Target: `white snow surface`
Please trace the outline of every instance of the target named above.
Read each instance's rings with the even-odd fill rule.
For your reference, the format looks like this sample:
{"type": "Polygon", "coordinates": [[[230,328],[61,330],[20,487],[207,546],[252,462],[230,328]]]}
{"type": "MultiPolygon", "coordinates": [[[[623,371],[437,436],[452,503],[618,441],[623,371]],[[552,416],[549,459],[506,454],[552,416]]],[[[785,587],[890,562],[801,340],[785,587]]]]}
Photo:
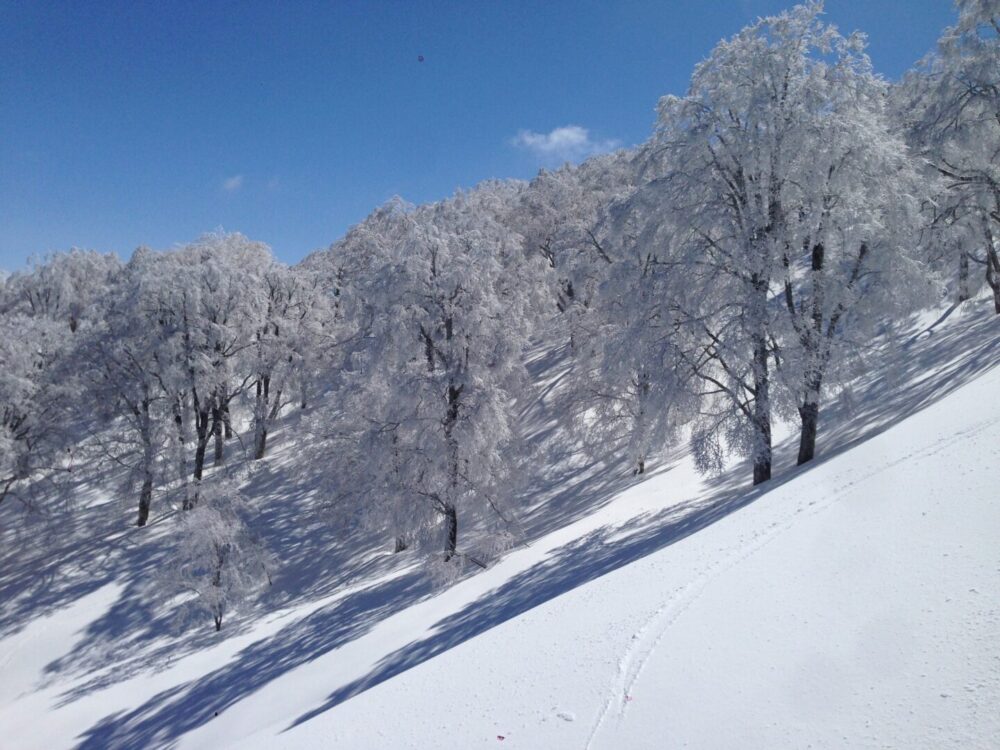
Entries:
{"type": "MultiPolygon", "coordinates": [[[[1000,372],[995,323],[970,344],[935,352],[935,370],[903,376],[897,388],[939,378],[937,393],[971,360],[978,362],[975,374],[941,398],[921,401],[852,441],[850,420],[843,422],[840,442],[808,468],[779,467],[776,479],[756,491],[748,489],[746,468],[720,479],[701,479],[684,455],[585,515],[510,552],[489,569],[395,610],[363,596],[370,590],[383,597],[409,585],[413,565],[385,569],[303,603],[291,603],[192,649],[120,672],[113,658],[100,661],[106,673],[67,659],[123,595],[123,586],[111,581],[7,631],[0,643],[0,748],[220,748],[999,748],[1000,744],[1000,372]],[[365,627],[352,628],[345,606],[373,608],[365,627]]],[[[918,361],[923,339],[898,361],[918,361]]],[[[924,338],[941,341],[961,319],[924,338]]]]}

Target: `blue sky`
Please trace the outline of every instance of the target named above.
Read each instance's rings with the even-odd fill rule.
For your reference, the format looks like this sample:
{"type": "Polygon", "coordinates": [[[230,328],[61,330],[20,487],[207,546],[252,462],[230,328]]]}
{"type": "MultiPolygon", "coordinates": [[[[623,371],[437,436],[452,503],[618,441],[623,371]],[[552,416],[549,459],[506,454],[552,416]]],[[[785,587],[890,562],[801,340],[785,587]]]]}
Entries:
{"type": "MultiPolygon", "coordinates": [[[[165,249],[220,226],[266,242],[288,263],[329,244],[377,205],[396,194],[415,202],[434,200],[489,177],[531,177],[541,165],[618,144],[631,145],[649,136],[659,95],[684,92],[693,67],[720,40],[757,18],[794,4],[769,0],[681,0],[446,2],[148,2],[0,0],[0,268],[17,269],[30,255],[77,246],[128,255],[139,244],[165,249]]],[[[894,79],[933,46],[941,29],[955,17],[948,0],[826,0],[827,18],[844,29],[868,32],[875,67],[894,79]]]]}

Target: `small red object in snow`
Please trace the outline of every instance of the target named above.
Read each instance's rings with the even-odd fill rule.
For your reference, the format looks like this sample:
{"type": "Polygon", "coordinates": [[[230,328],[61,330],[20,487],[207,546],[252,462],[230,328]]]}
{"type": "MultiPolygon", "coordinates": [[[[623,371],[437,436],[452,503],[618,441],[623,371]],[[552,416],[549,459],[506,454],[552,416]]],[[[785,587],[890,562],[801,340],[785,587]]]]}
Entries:
{"type": "Polygon", "coordinates": [[[500,741],[501,741],[505,740],[505,736],[501,735],[497,735],[497,739],[500,741]]]}

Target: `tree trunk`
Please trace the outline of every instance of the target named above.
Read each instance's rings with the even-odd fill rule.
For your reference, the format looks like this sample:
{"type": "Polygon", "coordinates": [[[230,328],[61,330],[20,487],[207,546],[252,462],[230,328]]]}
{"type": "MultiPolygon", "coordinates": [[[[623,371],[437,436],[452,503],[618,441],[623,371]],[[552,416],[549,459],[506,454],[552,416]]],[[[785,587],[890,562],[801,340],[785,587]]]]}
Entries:
{"type": "Polygon", "coordinates": [[[231,420],[229,403],[227,401],[222,408],[222,418],[224,430],[224,438],[227,440],[233,439],[234,434],[231,423],[231,420]]]}
{"type": "MultiPolygon", "coordinates": [[[[226,560],[225,547],[216,542],[214,545],[215,549],[215,557],[213,577],[211,582],[213,587],[221,589],[222,585],[221,576],[226,560]]],[[[222,622],[225,609],[223,604],[218,597],[213,605],[213,616],[216,632],[221,630],[222,622]]]]}
{"type": "Polygon", "coordinates": [[[959,259],[958,288],[957,301],[961,303],[970,299],[970,270],[968,253],[963,250],[960,254],[959,259]]]}
{"type": "Polygon", "coordinates": [[[224,445],[223,418],[222,409],[217,406],[212,406],[212,433],[214,437],[214,455],[213,457],[215,465],[221,465],[224,460],[224,445]]]}
{"type": "Polygon", "coordinates": [[[995,313],[1000,315],[1000,261],[995,248],[987,248],[987,261],[986,280],[992,291],[994,303],[995,313]]]}
{"type": "Polygon", "coordinates": [[[182,484],[182,508],[189,509],[190,503],[188,483],[188,465],[183,414],[183,400],[180,396],[174,400],[173,409],[173,415],[176,431],[177,456],[179,477],[182,484]]]}
{"type": "Polygon", "coordinates": [[[769,370],[769,355],[766,332],[766,307],[767,283],[755,277],[754,282],[755,298],[751,307],[757,328],[752,337],[753,347],[753,357],[754,395],[752,424],[754,433],[752,453],[753,469],[753,486],[771,479],[772,456],[771,412],[769,370]]]}
{"type": "Polygon", "coordinates": [[[155,453],[152,440],[152,428],[150,412],[150,402],[148,398],[144,398],[141,404],[139,419],[140,432],[143,445],[143,456],[142,460],[143,482],[140,493],[137,526],[142,527],[147,523],[151,504],[153,484],[153,467],[155,460],[155,453]]]}
{"type": "Polygon", "coordinates": [[[270,380],[268,376],[262,376],[257,380],[254,416],[254,459],[259,460],[265,456],[268,429],[268,421],[270,416],[269,401],[269,390],[270,380]]]}
{"type": "Polygon", "coordinates": [[[800,441],[797,464],[801,465],[813,459],[815,455],[815,450],[819,411],[818,402],[804,404],[798,408],[801,421],[800,441]]]}
{"type": "Polygon", "coordinates": [[[196,435],[197,435],[195,456],[194,477],[196,481],[200,482],[202,478],[209,435],[210,416],[208,410],[199,410],[196,414],[196,435]]]}
{"type": "MultiPolygon", "coordinates": [[[[755,420],[755,442],[753,460],[753,485],[760,484],[771,479],[772,462],[771,427],[769,420],[765,421],[761,414],[755,420]]],[[[754,408],[757,412],[761,410],[754,408]]]]}
{"type": "Polygon", "coordinates": [[[395,555],[409,548],[405,539],[402,535],[396,535],[394,542],[394,547],[393,551],[395,555]]]}
{"type": "Polygon", "coordinates": [[[266,448],[268,432],[266,425],[262,422],[260,426],[255,432],[255,446],[254,459],[259,460],[263,458],[266,452],[266,448]]]}
{"type": "Polygon", "coordinates": [[[1000,315],[1000,259],[998,256],[991,227],[988,219],[983,218],[983,226],[986,242],[986,280],[992,291],[994,300],[995,313],[1000,315]]]}
{"type": "Polygon", "coordinates": [[[136,526],[141,527],[145,526],[148,520],[150,510],[152,494],[152,476],[148,473],[144,479],[140,493],[137,522],[136,526]]]}
{"type": "Polygon", "coordinates": [[[457,511],[453,505],[446,505],[444,511],[447,527],[447,540],[444,560],[446,562],[455,556],[457,547],[457,536],[458,532],[457,511]]]}
{"type": "MultiPolygon", "coordinates": [[[[804,337],[803,343],[809,365],[804,377],[803,399],[798,409],[801,422],[800,440],[797,465],[802,465],[814,458],[822,380],[825,369],[825,350],[824,335],[826,286],[825,277],[825,249],[822,243],[818,242],[813,245],[811,261],[812,281],[813,292],[812,297],[811,325],[804,337]]],[[[832,336],[834,332],[834,325],[830,325],[827,336],[832,336]]]]}
{"type": "MultiPolygon", "coordinates": [[[[448,450],[449,474],[448,500],[443,510],[448,526],[448,538],[445,555],[445,562],[449,560],[454,556],[457,543],[457,513],[454,503],[458,493],[460,466],[460,457],[459,444],[453,433],[459,417],[461,395],[465,385],[455,387],[454,382],[450,380],[447,393],[447,407],[444,428],[448,450]]],[[[450,318],[447,325],[448,336],[451,336],[450,318]]]]}

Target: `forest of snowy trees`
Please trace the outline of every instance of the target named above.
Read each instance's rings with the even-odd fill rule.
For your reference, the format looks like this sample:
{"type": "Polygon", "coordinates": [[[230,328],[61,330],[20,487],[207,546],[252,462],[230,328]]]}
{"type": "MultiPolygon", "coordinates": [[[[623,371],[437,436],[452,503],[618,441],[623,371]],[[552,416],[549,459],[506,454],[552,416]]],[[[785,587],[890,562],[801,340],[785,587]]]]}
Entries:
{"type": "Polygon", "coordinates": [[[660,99],[654,132],[645,143],[520,181],[489,181],[438,203],[415,206],[398,199],[381,206],[334,244],[290,268],[275,260],[268,247],[238,234],[214,233],[168,253],[139,248],[126,263],[109,254],[79,250],[53,254],[0,282],[0,503],[33,508],[52,495],[45,489],[82,465],[113,468],[137,526],[176,507],[178,584],[197,595],[216,623],[264,584],[282,552],[259,547],[240,490],[248,466],[267,457],[273,427],[285,420],[323,482],[330,503],[382,532],[392,550],[421,549],[452,565],[481,565],[515,540],[517,477],[532,456],[525,450],[517,414],[538,387],[527,367],[532,352],[549,351],[564,367],[559,430],[588,450],[627,458],[630,473],[644,474],[669,445],[688,440],[699,470],[716,473],[732,456],[749,459],[748,483],[772,478],[774,424],[795,424],[800,465],[823,451],[822,407],[863,368],[869,342],[929,303],[967,300],[986,286],[1000,315],[1000,0],[958,0],[955,25],[944,30],[937,49],[899,82],[889,83],[871,68],[862,34],[843,35],[823,20],[821,3],[809,3],[759,21],[716,47],[695,69],[687,94],[660,99]],[[465,537],[473,528],[482,537],[473,552],[465,537]]]}

